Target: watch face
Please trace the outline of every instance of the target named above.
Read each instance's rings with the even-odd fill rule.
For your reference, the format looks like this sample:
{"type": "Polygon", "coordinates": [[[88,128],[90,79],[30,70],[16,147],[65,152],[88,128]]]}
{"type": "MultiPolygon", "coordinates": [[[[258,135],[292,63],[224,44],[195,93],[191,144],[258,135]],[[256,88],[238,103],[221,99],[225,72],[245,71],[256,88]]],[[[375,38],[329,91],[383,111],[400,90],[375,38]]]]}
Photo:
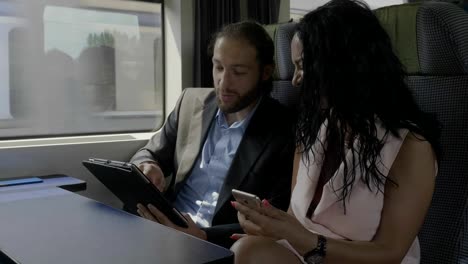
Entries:
{"type": "Polygon", "coordinates": [[[323,262],[323,258],[322,256],[318,254],[314,254],[309,256],[305,259],[303,260],[305,260],[307,264],[322,264],[323,262]]]}

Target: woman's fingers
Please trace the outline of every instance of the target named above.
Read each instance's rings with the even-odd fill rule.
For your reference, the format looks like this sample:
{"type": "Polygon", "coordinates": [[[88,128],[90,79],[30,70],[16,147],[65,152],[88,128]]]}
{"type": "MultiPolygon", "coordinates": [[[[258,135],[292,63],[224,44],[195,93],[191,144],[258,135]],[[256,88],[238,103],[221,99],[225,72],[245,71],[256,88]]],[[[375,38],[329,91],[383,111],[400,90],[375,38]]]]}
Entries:
{"type": "Polygon", "coordinates": [[[235,233],[231,235],[230,238],[234,240],[237,240],[243,237],[249,236],[247,234],[243,234],[235,233]]]}
{"type": "Polygon", "coordinates": [[[265,215],[256,210],[243,205],[237,202],[233,202],[233,206],[238,210],[240,216],[239,220],[241,224],[242,225],[246,225],[247,223],[250,228],[254,228],[257,232],[259,230],[258,226],[268,222],[272,220],[271,217],[265,215]]]}
{"type": "Polygon", "coordinates": [[[262,221],[267,219],[272,218],[279,220],[280,220],[284,219],[287,214],[287,213],[272,206],[268,204],[267,206],[263,206],[259,208],[251,208],[244,205],[238,202],[232,202],[235,207],[235,209],[242,213],[247,219],[251,219],[257,221],[262,221]]]}
{"type": "Polygon", "coordinates": [[[268,201],[264,199],[262,202],[262,206],[259,210],[260,213],[271,217],[279,220],[284,219],[285,216],[288,215],[287,212],[285,212],[271,205],[268,201]]]}
{"type": "Polygon", "coordinates": [[[261,228],[257,225],[251,221],[246,218],[241,212],[238,212],[238,219],[241,226],[245,233],[251,235],[261,235],[261,228]]]}
{"type": "Polygon", "coordinates": [[[271,205],[268,201],[268,200],[264,199],[263,201],[262,199],[262,206],[257,208],[252,208],[244,205],[238,202],[233,201],[231,202],[234,207],[239,211],[240,211],[245,215],[249,215],[252,213],[248,213],[252,211],[259,213],[257,214],[268,216],[275,219],[281,220],[285,219],[289,215],[285,212],[271,205]]]}
{"type": "Polygon", "coordinates": [[[267,235],[260,226],[253,222],[249,220],[246,220],[244,223],[243,228],[246,233],[250,235],[267,235]]]}

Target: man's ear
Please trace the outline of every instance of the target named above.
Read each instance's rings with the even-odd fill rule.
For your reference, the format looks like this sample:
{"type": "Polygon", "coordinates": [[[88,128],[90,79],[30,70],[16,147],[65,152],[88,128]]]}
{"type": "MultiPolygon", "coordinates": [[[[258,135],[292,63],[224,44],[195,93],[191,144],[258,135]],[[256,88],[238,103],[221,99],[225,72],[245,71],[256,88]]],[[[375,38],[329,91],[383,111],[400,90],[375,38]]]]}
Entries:
{"type": "Polygon", "coordinates": [[[262,80],[265,81],[271,78],[273,75],[275,68],[275,64],[268,64],[263,67],[262,80]]]}

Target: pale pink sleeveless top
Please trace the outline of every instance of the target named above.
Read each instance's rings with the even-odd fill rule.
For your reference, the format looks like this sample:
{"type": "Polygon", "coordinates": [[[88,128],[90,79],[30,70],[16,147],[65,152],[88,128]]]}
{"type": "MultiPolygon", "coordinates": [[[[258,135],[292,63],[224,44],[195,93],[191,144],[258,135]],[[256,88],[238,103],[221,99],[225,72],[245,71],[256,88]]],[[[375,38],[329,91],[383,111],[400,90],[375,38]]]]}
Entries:
{"type": "MultiPolygon", "coordinates": [[[[299,166],[296,185],[293,190],[290,207],[296,218],[309,230],[331,238],[358,241],[369,241],[373,239],[379,225],[383,206],[384,197],[382,192],[370,191],[366,184],[361,181],[360,169],[356,166],[356,176],[349,199],[346,197],[346,215],[343,209],[343,202],[338,197],[334,190],[340,190],[343,174],[343,164],[340,165],[330,181],[325,183],[321,199],[310,219],[306,215],[308,208],[313,198],[321,170],[325,145],[318,143],[313,146],[316,151],[316,156],[309,154],[310,161],[308,167],[302,159],[299,166]]],[[[384,145],[381,154],[381,161],[378,165],[379,169],[386,177],[408,132],[405,128],[400,131],[400,139],[389,133],[385,136],[385,130],[378,125],[377,137],[384,140],[384,145]]],[[[416,238],[404,259],[402,263],[419,263],[420,257],[420,249],[418,239],[416,238]]],[[[325,142],[327,121],[323,123],[319,133],[320,142],[325,142]]],[[[352,160],[351,150],[346,155],[348,168],[352,168],[351,164],[352,160]]],[[[358,140],[354,140],[354,147],[358,147],[358,140]]]]}

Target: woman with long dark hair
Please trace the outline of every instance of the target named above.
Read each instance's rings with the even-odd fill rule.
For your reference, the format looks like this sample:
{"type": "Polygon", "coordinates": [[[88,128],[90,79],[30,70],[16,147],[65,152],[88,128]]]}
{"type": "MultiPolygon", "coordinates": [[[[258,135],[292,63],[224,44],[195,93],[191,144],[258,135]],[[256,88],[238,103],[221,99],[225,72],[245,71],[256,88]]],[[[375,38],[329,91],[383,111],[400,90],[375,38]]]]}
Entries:
{"type": "Polygon", "coordinates": [[[264,199],[262,208],[250,208],[233,201],[233,205],[239,212],[239,221],[248,236],[238,240],[232,249],[236,254],[236,262],[243,263],[419,263],[420,251],[417,236],[431,201],[437,169],[439,126],[434,117],[420,110],[406,84],[406,72],[392,49],[391,41],[377,19],[365,4],[354,0],[334,0],[307,14],[299,23],[291,45],[293,62],[296,68],[293,83],[301,88],[301,98],[296,133],[297,150],[293,180],[293,191],[288,214],[274,208],[264,199]]]}

